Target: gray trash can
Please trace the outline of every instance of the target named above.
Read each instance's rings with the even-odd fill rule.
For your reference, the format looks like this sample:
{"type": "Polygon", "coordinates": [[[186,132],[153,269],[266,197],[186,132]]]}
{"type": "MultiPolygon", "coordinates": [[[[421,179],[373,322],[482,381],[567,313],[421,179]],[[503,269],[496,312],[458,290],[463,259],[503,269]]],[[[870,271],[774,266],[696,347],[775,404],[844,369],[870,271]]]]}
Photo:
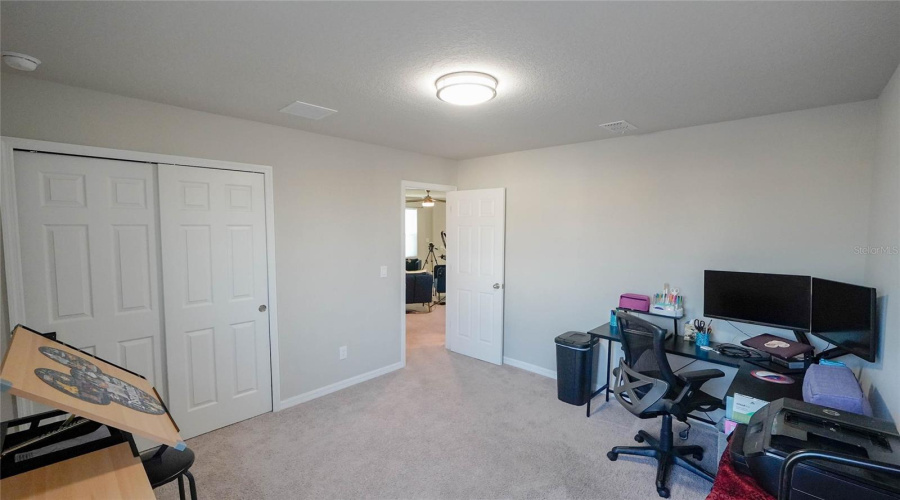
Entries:
{"type": "Polygon", "coordinates": [[[599,338],[580,332],[570,331],[556,337],[557,373],[558,399],[571,405],[581,406],[587,403],[590,398],[591,390],[594,347],[598,342],[599,338]]]}

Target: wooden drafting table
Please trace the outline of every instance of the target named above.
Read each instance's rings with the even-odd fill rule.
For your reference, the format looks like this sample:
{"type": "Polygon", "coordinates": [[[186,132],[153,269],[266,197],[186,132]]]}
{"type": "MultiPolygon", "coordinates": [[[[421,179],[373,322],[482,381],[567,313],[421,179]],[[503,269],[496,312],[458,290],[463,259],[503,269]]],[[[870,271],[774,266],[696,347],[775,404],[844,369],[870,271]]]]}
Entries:
{"type": "Polygon", "coordinates": [[[57,454],[58,459],[43,457],[30,470],[26,465],[20,471],[18,463],[10,467],[16,471],[3,474],[0,489],[1,498],[78,498],[82,497],[123,498],[153,498],[153,493],[130,434],[136,434],[179,450],[186,448],[177,428],[154,387],[144,377],[19,325],[15,329],[0,372],[0,383],[4,392],[44,404],[111,428],[119,438],[57,454]]]}

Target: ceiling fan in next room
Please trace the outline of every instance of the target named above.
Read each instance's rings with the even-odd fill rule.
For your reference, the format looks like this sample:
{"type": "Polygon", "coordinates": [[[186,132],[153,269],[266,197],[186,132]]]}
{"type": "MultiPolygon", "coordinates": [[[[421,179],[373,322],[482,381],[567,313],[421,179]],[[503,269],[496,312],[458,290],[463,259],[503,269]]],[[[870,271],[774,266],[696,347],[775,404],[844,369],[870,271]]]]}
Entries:
{"type": "Polygon", "coordinates": [[[435,202],[446,203],[446,201],[444,200],[433,198],[430,194],[430,190],[426,190],[426,194],[424,198],[420,198],[412,197],[407,196],[406,203],[410,203],[421,202],[421,207],[433,207],[435,204],[435,202]]]}

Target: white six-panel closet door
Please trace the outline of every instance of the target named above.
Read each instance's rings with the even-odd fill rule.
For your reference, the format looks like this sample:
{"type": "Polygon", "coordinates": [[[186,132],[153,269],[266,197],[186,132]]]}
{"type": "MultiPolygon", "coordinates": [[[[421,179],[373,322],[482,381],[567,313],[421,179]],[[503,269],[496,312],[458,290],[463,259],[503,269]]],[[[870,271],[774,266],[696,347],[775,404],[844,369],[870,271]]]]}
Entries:
{"type": "MultiPolygon", "coordinates": [[[[154,172],[156,166],[146,163],[18,151],[14,155],[19,231],[26,310],[24,322],[30,328],[44,332],[56,331],[58,339],[145,376],[165,398],[166,375],[164,371],[161,329],[161,308],[158,278],[157,213],[154,172]]],[[[29,413],[28,402],[19,405],[20,416],[29,413]]],[[[59,371],[68,372],[61,364],[59,371]]]]}
{"type": "Polygon", "coordinates": [[[272,410],[267,282],[264,174],[170,165],[158,165],[167,363],[169,378],[169,408],[181,430],[182,437],[187,438],[272,410]]]}

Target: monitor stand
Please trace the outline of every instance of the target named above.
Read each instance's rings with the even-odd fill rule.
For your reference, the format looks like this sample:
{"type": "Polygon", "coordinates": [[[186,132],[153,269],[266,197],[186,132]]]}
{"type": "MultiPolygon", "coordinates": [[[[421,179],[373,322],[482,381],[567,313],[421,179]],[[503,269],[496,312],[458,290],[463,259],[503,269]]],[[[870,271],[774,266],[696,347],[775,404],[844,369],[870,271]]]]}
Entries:
{"type": "MultiPolygon", "coordinates": [[[[813,364],[817,363],[822,359],[833,359],[850,353],[838,346],[831,348],[814,355],[811,361],[813,364]]],[[[798,341],[804,344],[812,345],[806,333],[802,331],[796,331],[795,329],[794,333],[798,341]]]]}

